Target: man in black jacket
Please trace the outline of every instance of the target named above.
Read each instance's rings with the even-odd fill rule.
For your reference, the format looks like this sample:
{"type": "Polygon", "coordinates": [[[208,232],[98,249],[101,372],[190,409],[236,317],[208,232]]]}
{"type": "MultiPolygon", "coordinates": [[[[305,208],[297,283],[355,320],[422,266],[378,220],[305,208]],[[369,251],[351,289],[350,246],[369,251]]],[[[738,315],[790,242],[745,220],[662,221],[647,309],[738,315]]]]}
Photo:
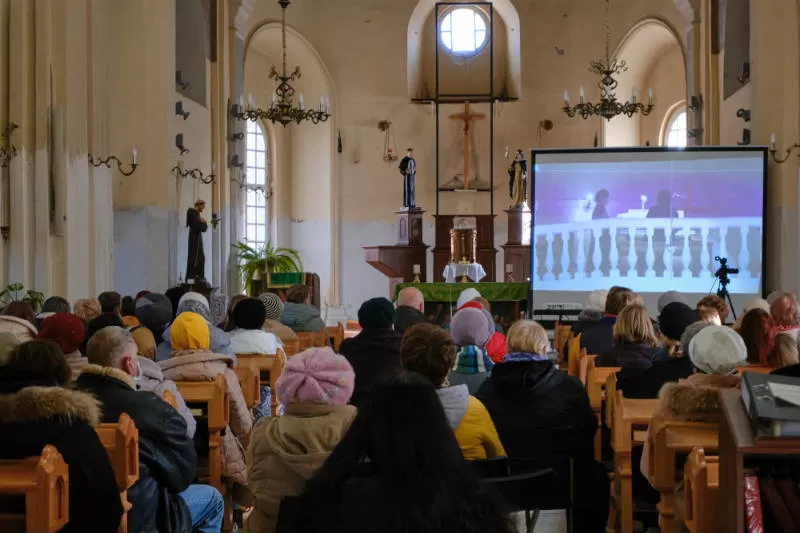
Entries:
{"type": "Polygon", "coordinates": [[[190,484],[195,477],[197,458],[193,441],[187,435],[185,422],[178,412],[151,392],[135,390],[135,377],[139,375],[136,345],[128,331],[115,325],[100,330],[92,336],[87,348],[90,365],[85,369],[76,382],[76,387],[91,393],[102,403],[102,422],[116,422],[123,411],[129,415],[138,429],[140,472],[139,479],[128,492],[128,497],[133,506],[128,515],[128,530],[132,533],[184,533],[192,531],[205,533],[220,532],[223,513],[223,500],[218,491],[211,486],[190,484]]]}
{"type": "Polygon", "coordinates": [[[419,323],[426,323],[427,320],[424,314],[424,297],[420,290],[414,287],[406,287],[399,292],[397,299],[397,306],[395,320],[395,329],[400,335],[404,334],[405,330],[419,323]]]}

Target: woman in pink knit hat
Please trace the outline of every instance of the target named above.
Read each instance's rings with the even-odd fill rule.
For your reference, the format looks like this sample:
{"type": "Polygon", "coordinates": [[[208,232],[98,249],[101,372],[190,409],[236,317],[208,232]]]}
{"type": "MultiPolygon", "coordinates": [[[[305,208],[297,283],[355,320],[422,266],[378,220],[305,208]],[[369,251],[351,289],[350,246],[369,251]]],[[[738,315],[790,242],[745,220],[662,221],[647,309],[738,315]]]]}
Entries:
{"type": "Polygon", "coordinates": [[[245,532],[273,533],[276,528],[281,499],[286,496],[296,496],[301,493],[306,482],[322,465],[349,427],[356,414],[355,407],[348,405],[354,386],[354,372],[347,360],[327,347],[309,349],[289,359],[276,385],[277,398],[285,407],[284,417],[262,417],[254,427],[251,441],[246,454],[248,486],[255,498],[255,506],[246,518],[245,532]]]}

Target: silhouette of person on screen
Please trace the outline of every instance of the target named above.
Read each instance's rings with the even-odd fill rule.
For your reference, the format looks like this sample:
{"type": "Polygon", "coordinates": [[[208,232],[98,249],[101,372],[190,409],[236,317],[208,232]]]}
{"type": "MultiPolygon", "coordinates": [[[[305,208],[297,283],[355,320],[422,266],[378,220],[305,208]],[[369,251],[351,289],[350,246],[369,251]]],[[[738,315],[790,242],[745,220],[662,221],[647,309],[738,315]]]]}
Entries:
{"type": "Polygon", "coordinates": [[[678,216],[677,210],[672,207],[672,195],[670,191],[666,190],[661,190],[658,195],[658,200],[657,204],[651,207],[648,212],[647,218],[677,218],[678,216]]]}
{"type": "Polygon", "coordinates": [[[596,204],[592,214],[592,220],[603,219],[609,218],[609,215],[607,209],[610,193],[605,189],[600,189],[595,195],[595,202],[596,204]]]}

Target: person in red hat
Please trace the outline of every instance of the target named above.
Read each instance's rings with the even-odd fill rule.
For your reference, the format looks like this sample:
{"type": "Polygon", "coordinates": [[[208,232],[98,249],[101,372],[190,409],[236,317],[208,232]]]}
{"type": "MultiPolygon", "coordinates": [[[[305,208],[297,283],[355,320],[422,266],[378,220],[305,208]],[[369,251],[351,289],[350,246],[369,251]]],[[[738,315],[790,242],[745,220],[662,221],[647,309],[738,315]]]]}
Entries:
{"type": "Polygon", "coordinates": [[[37,338],[51,341],[59,345],[70,367],[72,373],[70,382],[74,382],[84,367],[88,365],[88,360],[79,351],[85,336],[85,328],[82,320],[74,314],[68,313],[55,313],[44,320],[41,324],[37,338]]]}

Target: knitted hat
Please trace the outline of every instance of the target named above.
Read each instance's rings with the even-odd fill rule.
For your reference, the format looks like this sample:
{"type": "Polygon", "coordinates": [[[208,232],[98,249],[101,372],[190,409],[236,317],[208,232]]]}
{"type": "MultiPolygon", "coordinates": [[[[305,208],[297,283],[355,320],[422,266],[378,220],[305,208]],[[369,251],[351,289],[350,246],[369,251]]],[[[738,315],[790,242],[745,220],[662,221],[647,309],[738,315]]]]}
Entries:
{"type": "Polygon", "coordinates": [[[136,316],[142,325],[149,329],[155,337],[157,342],[160,342],[164,331],[172,319],[172,313],[162,305],[155,305],[151,302],[147,305],[139,308],[138,303],[145,299],[143,298],[137,302],[136,316]]]}
{"type": "Polygon", "coordinates": [[[461,292],[457,300],[457,304],[456,306],[457,310],[462,308],[464,304],[470,301],[474,300],[475,298],[482,297],[480,293],[477,289],[473,288],[467,288],[461,292]]]}
{"type": "Polygon", "coordinates": [[[262,302],[256,298],[246,298],[237,304],[232,313],[232,317],[238,328],[249,330],[260,330],[264,327],[264,323],[266,319],[266,310],[262,302]]]}
{"type": "Polygon", "coordinates": [[[359,325],[365,329],[386,329],[392,326],[395,320],[395,308],[391,301],[382,297],[377,297],[365,301],[361,306],[358,312],[359,325]]]}
{"type": "Polygon", "coordinates": [[[659,328],[663,335],[672,340],[680,340],[687,327],[699,320],[696,311],[687,305],[679,302],[673,302],[663,308],[659,316],[658,321],[659,328]]]}
{"type": "Polygon", "coordinates": [[[494,331],[494,324],[491,323],[483,309],[464,308],[458,311],[453,317],[450,324],[450,333],[455,343],[459,346],[464,346],[473,345],[484,347],[488,342],[494,331]]]}
{"type": "Polygon", "coordinates": [[[188,312],[183,312],[177,316],[170,328],[170,340],[173,351],[192,350],[205,350],[209,349],[210,343],[210,338],[209,327],[204,317],[196,313],[188,312]]]}
{"type": "Polygon", "coordinates": [[[258,298],[263,304],[266,310],[266,319],[273,320],[279,320],[283,314],[284,304],[278,295],[273,293],[262,293],[258,298]]]}
{"type": "Polygon", "coordinates": [[[336,354],[330,347],[321,348],[315,347],[295,355],[288,360],[276,384],[277,399],[284,405],[293,402],[312,402],[333,405],[343,405],[347,403],[352,395],[355,376],[352,368],[346,358],[336,354]]]}
{"type": "Polygon", "coordinates": [[[173,309],[172,304],[170,300],[165,295],[157,293],[148,293],[136,302],[136,307],[137,309],[141,306],[153,304],[154,305],[159,305],[167,309],[171,316],[173,309]]]}
{"type": "Polygon", "coordinates": [[[743,315],[750,311],[754,309],[761,309],[768,313],[772,312],[771,311],[770,304],[765,299],[759,298],[754,299],[750,300],[743,305],[743,315]]]}
{"type": "Polygon", "coordinates": [[[713,325],[709,325],[698,333],[691,341],[689,347],[689,356],[692,362],[697,369],[707,374],[727,375],[733,373],[737,367],[745,362],[747,357],[747,350],[743,340],[737,332],[728,327],[713,325]]]}
{"type": "Polygon", "coordinates": [[[20,342],[17,336],[7,331],[0,331],[0,366],[6,365],[12,353],[20,343],[20,342]]]}
{"type": "Polygon", "coordinates": [[[75,302],[73,306],[73,313],[86,323],[87,323],[101,314],[101,307],[99,301],[95,299],[80,299],[75,302]]]}
{"type": "Polygon", "coordinates": [[[70,313],[55,313],[43,321],[40,326],[37,338],[51,341],[59,345],[62,352],[66,355],[71,354],[80,348],[86,335],[85,327],[81,319],[70,313]]]}
{"type": "Polygon", "coordinates": [[[679,302],[684,304],[689,305],[688,300],[680,293],[676,291],[667,291],[659,297],[657,305],[660,314],[668,304],[679,302]]]}
{"type": "Polygon", "coordinates": [[[185,312],[191,312],[201,315],[206,321],[211,322],[211,311],[207,299],[201,294],[193,292],[188,292],[181,297],[177,308],[176,315],[179,315],[185,312]]]}
{"type": "Polygon", "coordinates": [[[155,338],[152,332],[145,327],[136,327],[131,330],[131,335],[138,348],[137,353],[142,356],[149,353],[154,353],[156,346],[155,338]]]}
{"type": "Polygon", "coordinates": [[[605,303],[607,298],[608,292],[607,290],[593,290],[588,296],[585,304],[583,309],[593,311],[604,311],[605,307],[605,303]]]}

